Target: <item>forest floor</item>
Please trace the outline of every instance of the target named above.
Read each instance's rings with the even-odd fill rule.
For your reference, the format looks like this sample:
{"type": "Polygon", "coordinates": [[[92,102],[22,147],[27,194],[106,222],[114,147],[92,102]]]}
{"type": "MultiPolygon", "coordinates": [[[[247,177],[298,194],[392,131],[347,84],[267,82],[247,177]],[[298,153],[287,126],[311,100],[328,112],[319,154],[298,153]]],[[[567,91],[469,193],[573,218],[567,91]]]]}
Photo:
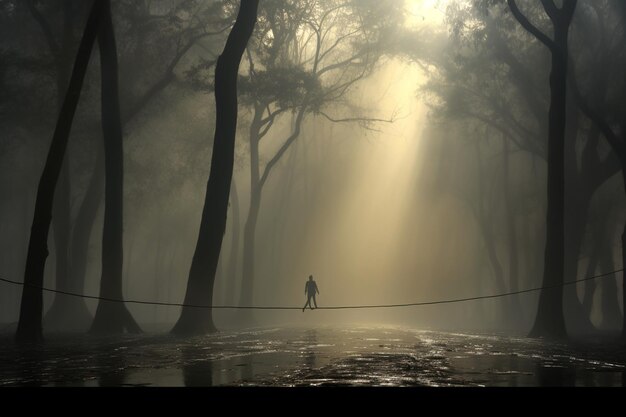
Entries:
{"type": "Polygon", "coordinates": [[[84,335],[48,334],[45,345],[17,348],[10,333],[0,334],[0,386],[236,386],[626,386],[626,351],[623,346],[599,341],[561,344],[534,339],[487,335],[426,331],[394,326],[343,326],[311,328],[287,327],[223,331],[212,335],[186,339],[150,334],[105,338],[84,335]]]}

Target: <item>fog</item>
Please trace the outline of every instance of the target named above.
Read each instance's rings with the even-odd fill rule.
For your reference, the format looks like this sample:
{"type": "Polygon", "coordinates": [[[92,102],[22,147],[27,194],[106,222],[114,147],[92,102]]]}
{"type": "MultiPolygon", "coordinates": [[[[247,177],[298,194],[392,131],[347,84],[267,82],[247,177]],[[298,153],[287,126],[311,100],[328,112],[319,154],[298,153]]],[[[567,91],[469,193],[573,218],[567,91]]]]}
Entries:
{"type": "MultiPolygon", "coordinates": [[[[304,285],[310,274],[318,284],[318,307],[400,304],[489,296],[546,286],[545,270],[548,199],[548,156],[551,60],[549,50],[519,25],[504,2],[420,0],[349,2],[349,12],[335,12],[336,0],[307,2],[261,0],[258,23],[239,68],[239,110],[231,191],[212,299],[203,298],[204,305],[231,306],[301,307],[306,300],[304,285]],[[250,242],[245,243],[255,182],[270,164],[250,242]],[[316,56],[311,27],[298,12],[321,24],[326,11],[334,19],[316,56]],[[252,275],[244,277],[246,244],[253,248],[252,275]],[[253,143],[251,126],[275,112],[253,143]],[[281,148],[296,130],[297,136],[282,154],[281,148]],[[319,70],[337,64],[339,69],[319,70]]],[[[200,227],[210,169],[216,119],[213,74],[240,2],[159,0],[150,2],[113,1],[112,12],[117,41],[124,155],[122,296],[124,300],[183,304],[200,227]]],[[[563,280],[570,281],[622,269],[622,227],[626,221],[623,176],[624,160],[605,139],[607,125],[623,148],[624,69],[624,13],[617,1],[579,1],[571,24],[569,53],[579,85],[569,88],[565,141],[565,227],[563,280]],[[595,125],[581,104],[584,98],[607,124],[595,125]]],[[[72,65],[90,6],[72,1],[69,12],[51,1],[35,2],[34,12],[22,1],[0,0],[0,278],[23,282],[38,186],[64,94],[55,85],[59,70],[72,65]],[[42,15],[62,55],[53,57],[36,14],[42,15]]],[[[398,324],[422,329],[529,334],[538,316],[540,290],[506,297],[448,304],[399,308],[331,310],[213,310],[213,322],[218,329],[264,326],[347,324],[398,324]]],[[[98,45],[94,47],[64,160],[69,170],[69,226],[59,221],[57,184],[42,287],[101,297],[104,197],[102,188],[86,246],[84,286],[60,286],[58,273],[72,275],[77,261],[75,228],[92,176],[105,176],[97,160],[102,147],[98,45]],[[62,249],[55,238],[55,222],[70,232],[70,245],[62,249]],[[58,269],[64,256],[70,267],[58,269]]],[[[569,334],[619,333],[623,325],[623,272],[559,289],[569,334]]],[[[126,304],[143,331],[168,332],[180,317],[180,306],[126,304]]],[[[89,330],[84,322],[73,324],[71,307],[56,317],[45,316],[55,301],[62,304],[69,296],[43,293],[43,331],[89,330]]],[[[0,324],[10,329],[19,321],[22,287],[4,282],[0,284],[0,324]]],[[[524,3],[519,8],[551,37],[551,22],[540,6],[524,3]]],[[[98,300],[84,300],[91,318],[96,314],[98,300]]]]}

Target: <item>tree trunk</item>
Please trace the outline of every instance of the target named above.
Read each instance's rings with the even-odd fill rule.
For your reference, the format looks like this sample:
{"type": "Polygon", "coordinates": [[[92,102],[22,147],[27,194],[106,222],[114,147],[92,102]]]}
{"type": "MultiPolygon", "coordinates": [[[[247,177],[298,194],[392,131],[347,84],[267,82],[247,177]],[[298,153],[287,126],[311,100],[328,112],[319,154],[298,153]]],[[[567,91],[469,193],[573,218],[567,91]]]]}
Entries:
{"type": "MultiPolygon", "coordinates": [[[[52,229],[53,227],[55,254],[56,261],[55,270],[55,289],[63,291],[69,291],[69,242],[70,220],[70,194],[69,161],[65,160],[62,167],[57,188],[54,199],[53,206],[52,229]]],[[[66,302],[68,297],[56,293],[51,306],[45,315],[44,322],[49,330],[63,330],[62,312],[64,303],[66,302]]]]}
{"type": "MultiPolygon", "coordinates": [[[[622,339],[626,340],[626,223],[624,223],[624,229],[622,232],[622,339]]],[[[622,175],[624,179],[624,189],[626,192],[626,149],[622,149],[622,154],[620,160],[622,164],[622,175]]]]}
{"type": "MultiPolygon", "coordinates": [[[[622,338],[626,340],[626,278],[626,271],[624,270],[626,267],[626,224],[625,222],[622,237],[622,273],[622,287],[623,292],[622,305],[622,315],[623,319],[622,330],[622,338]]],[[[626,173],[625,174],[624,182],[626,187],[626,173]]],[[[623,171],[626,172],[626,169],[625,171],[623,167],[623,171]]]]}
{"type": "MultiPolygon", "coordinates": [[[[564,269],[564,276],[568,281],[578,279],[578,267],[580,254],[585,232],[588,216],[589,207],[592,195],[585,190],[575,190],[576,195],[572,196],[574,198],[568,198],[568,213],[565,214],[564,269]]],[[[579,298],[576,284],[563,287],[563,309],[566,320],[566,327],[569,333],[589,334],[593,332],[595,328],[587,315],[579,298]]],[[[574,184],[573,187],[583,188],[583,184],[574,184]]]]}
{"type": "MultiPolygon", "coordinates": [[[[69,243],[71,226],[70,199],[70,169],[69,158],[64,158],[59,179],[58,188],[55,194],[53,205],[52,225],[54,234],[56,264],[55,269],[55,289],[69,292],[70,270],[69,243]]],[[[72,3],[66,0],[63,4],[63,36],[60,50],[55,58],[57,75],[56,79],[57,101],[58,110],[62,109],[63,95],[67,90],[68,83],[72,71],[69,52],[71,48],[73,27],[72,17],[72,3]]],[[[67,330],[64,321],[64,304],[69,301],[69,297],[55,294],[51,307],[47,312],[44,319],[45,326],[49,330],[67,330]]],[[[56,52],[54,49],[50,51],[55,56],[56,52]]]]}
{"type": "MultiPolygon", "coordinates": [[[[98,35],[100,53],[101,73],[102,122],[103,129],[105,164],[105,205],[102,250],[102,273],[100,285],[100,297],[123,300],[122,287],[123,245],[123,142],[119,103],[117,50],[111,13],[110,0],[104,0],[102,23],[98,35]]],[[[121,333],[125,330],[138,334],[141,330],[124,304],[99,300],[96,312],[91,328],[92,333],[121,333]]]]}
{"type": "MultiPolygon", "coordinates": [[[[504,196],[505,214],[507,225],[507,231],[509,247],[509,279],[510,291],[514,292],[519,290],[519,273],[518,250],[515,215],[513,211],[513,205],[509,181],[510,175],[510,155],[511,155],[509,142],[507,138],[503,138],[504,143],[503,156],[504,159],[503,164],[504,173],[503,177],[504,196]]],[[[522,307],[518,295],[512,295],[509,299],[510,313],[510,318],[513,322],[511,324],[518,328],[522,323],[522,307]]]]}
{"type": "Polygon", "coordinates": [[[239,247],[240,225],[240,211],[238,194],[235,181],[233,179],[231,186],[231,192],[230,196],[231,206],[231,214],[232,236],[228,272],[227,276],[229,281],[226,283],[225,304],[235,304],[235,291],[237,280],[237,271],[239,247]]]}
{"type": "MultiPolygon", "coordinates": [[[[243,252],[243,270],[240,297],[240,306],[252,306],[254,289],[254,273],[255,259],[254,255],[256,228],[260,209],[261,195],[258,185],[252,192],[249,212],[244,229],[243,252]]],[[[248,310],[241,310],[242,316],[249,320],[251,317],[251,312],[248,310]]]]}
{"type": "MultiPolygon", "coordinates": [[[[599,327],[603,330],[608,331],[615,331],[619,329],[621,320],[621,314],[618,299],[618,292],[615,274],[613,274],[601,278],[601,305],[602,319],[599,327]]],[[[604,249],[600,259],[600,270],[602,274],[607,274],[616,270],[615,265],[612,248],[608,245],[603,245],[604,249]]]]}
{"type": "Polygon", "coordinates": [[[552,67],[550,77],[550,85],[551,97],[549,113],[547,200],[546,241],[544,259],[544,267],[542,284],[545,288],[541,291],[536,319],[533,327],[530,333],[530,337],[540,337],[563,338],[567,337],[563,309],[564,255],[564,147],[566,116],[566,101],[568,34],[569,24],[554,23],[555,40],[555,48],[552,52],[552,67]]]}
{"type": "MultiPolygon", "coordinates": [[[[589,280],[585,282],[585,290],[582,305],[584,311],[587,317],[591,317],[593,306],[593,301],[597,285],[596,280],[589,280]]],[[[595,274],[598,264],[598,260],[600,256],[600,250],[601,246],[598,240],[594,238],[593,244],[593,248],[590,254],[585,276],[585,278],[593,276],[595,274]]]]}
{"type": "MultiPolygon", "coordinates": [[[[237,80],[240,61],[256,23],[259,0],[241,0],[237,19],[228,37],[225,47],[216,64],[215,77],[216,122],[211,165],[198,239],[189,274],[188,283],[184,304],[212,305],[213,289],[216,271],[226,224],[230,186],[232,179],[237,118],[237,80]]],[[[171,332],[180,335],[199,334],[215,331],[211,308],[183,307],[180,318],[171,332]]]]}
{"type": "MultiPolygon", "coordinates": [[[[599,283],[601,291],[601,305],[602,319],[600,327],[617,329],[621,320],[617,297],[617,288],[614,276],[605,278],[600,281],[594,280],[588,280],[585,284],[585,292],[582,305],[583,314],[590,320],[591,315],[593,308],[593,299],[599,283]]],[[[614,270],[613,254],[610,245],[607,245],[607,241],[610,237],[612,230],[610,226],[610,217],[611,207],[609,206],[598,213],[597,220],[591,226],[591,242],[592,248],[589,257],[589,263],[585,277],[586,278],[594,275],[599,264],[601,273],[606,273],[614,270]]]]}
{"type": "MultiPolygon", "coordinates": [[[[102,142],[97,141],[96,145],[98,149],[95,166],[82,202],[75,220],[72,232],[71,248],[70,281],[70,291],[82,294],[84,290],[86,277],[89,243],[91,235],[104,194],[104,154],[102,142]]],[[[64,324],[73,330],[88,330],[93,318],[82,298],[71,297],[67,299],[67,305],[64,324]]]]}
{"type": "Polygon", "coordinates": [[[104,0],[95,0],[86,25],[76,57],[68,89],[57,122],[45,165],[38,187],[32,226],[31,230],[25,271],[19,322],[16,334],[16,340],[20,342],[35,342],[43,340],[42,329],[42,313],[43,305],[42,288],[45,263],[48,253],[47,243],[51,219],[52,208],[56,185],[59,177],[75,112],[77,107],[92,48],[99,28],[102,8],[104,0]]]}
{"type": "MultiPolygon", "coordinates": [[[[599,139],[591,132],[583,149],[580,163],[577,155],[576,146],[580,124],[579,109],[573,94],[568,95],[566,114],[567,115],[564,148],[565,204],[567,209],[564,213],[564,280],[570,281],[578,279],[579,260],[581,248],[588,222],[588,213],[592,195],[595,191],[593,177],[597,175],[597,170],[589,169],[592,165],[586,162],[597,154],[597,145],[593,146],[599,139]]],[[[574,285],[568,285],[563,288],[563,310],[568,334],[593,334],[595,328],[585,310],[578,295],[578,284],[574,285]]],[[[598,186],[602,183],[597,182],[598,186]]]]}
{"type": "MultiPolygon", "coordinates": [[[[255,108],[254,117],[251,123],[249,131],[250,159],[250,176],[251,182],[250,205],[248,215],[244,227],[243,246],[242,273],[239,306],[251,306],[253,301],[254,281],[255,255],[254,257],[256,228],[260,207],[261,199],[259,159],[259,134],[261,127],[261,119],[263,112],[263,106],[257,105],[255,108]]],[[[238,320],[241,325],[253,325],[252,311],[245,309],[239,311],[238,320]]]]}

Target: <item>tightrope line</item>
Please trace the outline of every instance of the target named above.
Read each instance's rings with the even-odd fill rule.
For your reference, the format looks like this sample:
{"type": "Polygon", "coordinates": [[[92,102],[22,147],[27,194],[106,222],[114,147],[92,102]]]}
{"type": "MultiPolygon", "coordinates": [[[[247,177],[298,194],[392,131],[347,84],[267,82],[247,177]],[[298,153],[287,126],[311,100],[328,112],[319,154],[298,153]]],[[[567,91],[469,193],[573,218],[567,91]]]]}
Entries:
{"type": "MultiPolygon", "coordinates": [[[[564,283],[510,292],[489,295],[431,301],[409,303],[393,304],[360,305],[344,306],[329,306],[315,308],[321,310],[367,309],[390,308],[395,308],[460,303],[470,301],[499,298],[515,295],[540,291],[546,289],[558,288],[583,282],[593,280],[610,276],[616,273],[625,271],[624,268],[594,276],[571,281],[565,281],[564,283]]],[[[303,307],[283,306],[246,306],[224,305],[210,306],[212,305],[199,305],[179,303],[171,303],[154,301],[126,300],[87,295],[35,286],[16,281],[6,279],[0,277],[0,281],[16,285],[25,286],[48,292],[87,299],[91,299],[111,302],[146,305],[165,306],[197,308],[208,309],[227,309],[250,310],[301,310],[303,307]]]]}

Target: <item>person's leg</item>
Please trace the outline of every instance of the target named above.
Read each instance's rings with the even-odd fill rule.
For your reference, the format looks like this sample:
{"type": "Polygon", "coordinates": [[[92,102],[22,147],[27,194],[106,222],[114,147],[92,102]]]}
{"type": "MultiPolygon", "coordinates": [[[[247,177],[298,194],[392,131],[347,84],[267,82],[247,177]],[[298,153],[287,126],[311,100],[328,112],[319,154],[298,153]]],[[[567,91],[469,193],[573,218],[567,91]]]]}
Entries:
{"type": "Polygon", "coordinates": [[[318,308],[316,301],[316,298],[314,294],[313,296],[313,302],[315,306],[315,308],[318,308]]]}
{"type": "Polygon", "coordinates": [[[307,305],[310,305],[310,298],[308,298],[307,301],[304,306],[302,310],[303,311],[306,309],[307,305]]]}

